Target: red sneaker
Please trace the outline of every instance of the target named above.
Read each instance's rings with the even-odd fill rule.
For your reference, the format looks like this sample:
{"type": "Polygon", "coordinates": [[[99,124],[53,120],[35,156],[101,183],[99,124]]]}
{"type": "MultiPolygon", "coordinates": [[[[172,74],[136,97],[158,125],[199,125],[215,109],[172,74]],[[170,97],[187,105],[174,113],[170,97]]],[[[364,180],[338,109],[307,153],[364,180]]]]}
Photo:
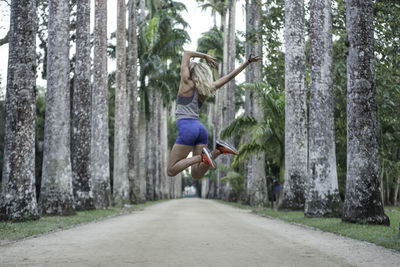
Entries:
{"type": "Polygon", "coordinates": [[[211,154],[211,153],[207,147],[204,147],[201,156],[202,156],[202,160],[204,164],[209,165],[214,169],[216,168],[216,163],[213,158],[211,154]]]}
{"type": "Polygon", "coordinates": [[[238,155],[239,153],[236,148],[235,148],[229,144],[221,140],[216,140],[216,149],[217,149],[223,154],[229,154],[238,155]]]}

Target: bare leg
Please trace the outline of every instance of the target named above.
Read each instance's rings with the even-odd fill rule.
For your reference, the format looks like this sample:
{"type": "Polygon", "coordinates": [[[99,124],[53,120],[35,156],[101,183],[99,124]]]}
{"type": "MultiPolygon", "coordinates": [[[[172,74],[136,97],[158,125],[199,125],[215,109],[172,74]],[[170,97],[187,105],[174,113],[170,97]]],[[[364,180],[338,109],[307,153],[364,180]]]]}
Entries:
{"type": "Polygon", "coordinates": [[[168,168],[167,170],[168,176],[175,176],[182,171],[192,165],[200,163],[202,160],[201,155],[197,155],[189,158],[187,158],[188,154],[192,151],[193,147],[191,146],[176,144],[174,144],[173,148],[172,148],[168,164],[168,168]]]}
{"type": "MultiPolygon", "coordinates": [[[[201,179],[209,168],[211,166],[204,164],[201,160],[200,162],[191,166],[191,173],[193,178],[196,179],[201,179]]],[[[198,156],[202,157],[201,156],[202,151],[203,147],[208,146],[206,145],[196,145],[193,149],[193,157],[198,156]]],[[[211,153],[214,159],[216,159],[221,153],[219,150],[215,149],[211,152],[211,153]]]]}

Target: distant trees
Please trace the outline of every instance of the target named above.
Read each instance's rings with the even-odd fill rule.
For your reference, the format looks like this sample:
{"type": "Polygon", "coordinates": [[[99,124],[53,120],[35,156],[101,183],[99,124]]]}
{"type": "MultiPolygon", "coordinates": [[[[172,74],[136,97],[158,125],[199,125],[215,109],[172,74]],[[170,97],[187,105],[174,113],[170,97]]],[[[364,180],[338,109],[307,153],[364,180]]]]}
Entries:
{"type": "Polygon", "coordinates": [[[343,211],[343,221],[354,222],[360,222],[389,225],[389,219],[384,213],[380,190],[378,173],[379,169],[378,165],[377,118],[376,93],[374,46],[373,5],[373,1],[347,0],[347,6],[346,25],[348,40],[347,75],[347,173],[346,194],[343,211]]]}
{"type": "Polygon", "coordinates": [[[11,1],[11,8],[9,42],[8,75],[7,82],[6,105],[5,142],[4,147],[2,185],[0,197],[0,220],[8,220],[19,221],[38,218],[38,212],[36,199],[35,178],[35,119],[36,55],[36,32],[37,28],[36,5],[36,1],[26,0],[11,1]]]}

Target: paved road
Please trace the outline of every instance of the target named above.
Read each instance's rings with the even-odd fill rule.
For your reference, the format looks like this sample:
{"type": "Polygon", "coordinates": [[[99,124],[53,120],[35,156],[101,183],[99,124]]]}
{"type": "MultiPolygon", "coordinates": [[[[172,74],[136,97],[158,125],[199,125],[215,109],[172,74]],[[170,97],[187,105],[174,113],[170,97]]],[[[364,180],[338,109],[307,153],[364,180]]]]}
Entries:
{"type": "Polygon", "coordinates": [[[180,199],[161,203],[148,207],[144,210],[100,221],[2,246],[0,246],[0,266],[174,266],[320,266],[400,266],[400,254],[365,242],[358,241],[255,215],[248,211],[235,208],[209,200],[193,199],[180,199]]]}

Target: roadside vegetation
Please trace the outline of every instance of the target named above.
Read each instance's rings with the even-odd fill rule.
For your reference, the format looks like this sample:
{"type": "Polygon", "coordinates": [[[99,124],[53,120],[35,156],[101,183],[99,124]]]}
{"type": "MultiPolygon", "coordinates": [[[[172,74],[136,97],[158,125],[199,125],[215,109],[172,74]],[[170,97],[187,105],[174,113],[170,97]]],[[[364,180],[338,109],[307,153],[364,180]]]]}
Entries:
{"type": "Polygon", "coordinates": [[[358,240],[370,242],[384,247],[400,251],[400,207],[385,207],[385,214],[389,216],[391,222],[390,226],[359,224],[345,223],[339,218],[308,218],[304,216],[304,212],[300,211],[278,211],[274,209],[266,208],[256,208],[238,203],[236,203],[221,201],[223,203],[231,205],[240,208],[252,210],[256,214],[285,221],[292,223],[304,225],[324,231],[352,238],[358,240]]]}
{"type": "Polygon", "coordinates": [[[0,222],[0,243],[7,243],[10,241],[14,241],[29,237],[43,234],[58,230],[65,229],[82,224],[105,219],[111,217],[130,213],[141,210],[148,206],[156,204],[166,200],[147,202],[143,204],[132,205],[128,208],[120,208],[114,207],[109,209],[99,210],[78,211],[74,216],[44,216],[37,220],[33,220],[22,222],[0,222]]]}

